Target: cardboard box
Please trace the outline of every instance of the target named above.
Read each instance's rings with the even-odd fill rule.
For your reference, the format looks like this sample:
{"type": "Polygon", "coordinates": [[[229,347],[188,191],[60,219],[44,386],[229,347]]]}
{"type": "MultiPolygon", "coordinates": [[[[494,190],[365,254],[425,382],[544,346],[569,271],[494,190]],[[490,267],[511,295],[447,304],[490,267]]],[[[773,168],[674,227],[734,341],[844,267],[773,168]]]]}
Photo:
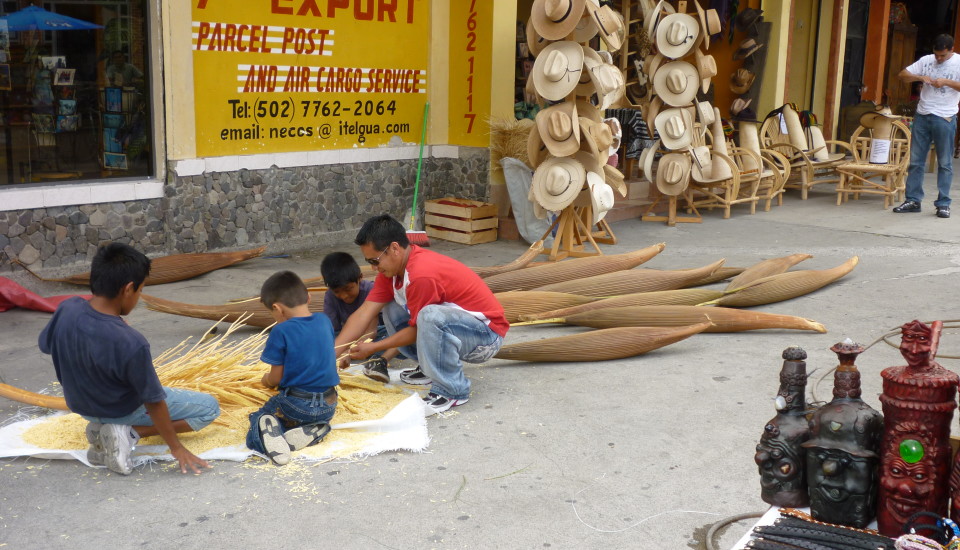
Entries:
{"type": "Polygon", "coordinates": [[[497,232],[498,222],[496,205],[479,201],[447,197],[440,199],[425,201],[425,229],[428,236],[465,244],[477,244],[497,240],[497,232]]]}

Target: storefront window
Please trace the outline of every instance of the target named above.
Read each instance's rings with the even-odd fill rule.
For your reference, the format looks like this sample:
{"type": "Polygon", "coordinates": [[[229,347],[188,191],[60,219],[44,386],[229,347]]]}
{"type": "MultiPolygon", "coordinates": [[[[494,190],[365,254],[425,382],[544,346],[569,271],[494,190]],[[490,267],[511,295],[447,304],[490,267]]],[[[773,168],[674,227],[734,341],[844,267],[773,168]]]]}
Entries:
{"type": "Polygon", "coordinates": [[[113,0],[33,3],[29,0],[0,1],[0,185],[45,182],[63,182],[147,177],[155,175],[148,58],[147,7],[144,0],[113,0]]]}

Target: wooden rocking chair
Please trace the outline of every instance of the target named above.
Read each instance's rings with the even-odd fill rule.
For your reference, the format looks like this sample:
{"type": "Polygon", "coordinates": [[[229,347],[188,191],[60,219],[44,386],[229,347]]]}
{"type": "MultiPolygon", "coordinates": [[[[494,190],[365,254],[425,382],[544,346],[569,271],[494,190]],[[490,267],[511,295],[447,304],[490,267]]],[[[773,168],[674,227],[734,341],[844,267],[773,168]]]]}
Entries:
{"type": "Polygon", "coordinates": [[[837,167],[841,178],[836,188],[838,206],[847,201],[851,195],[857,200],[861,194],[870,194],[884,196],[883,208],[888,208],[904,199],[906,174],[909,166],[911,135],[909,128],[902,121],[894,121],[892,125],[888,155],[885,163],[870,163],[871,147],[873,143],[873,130],[860,126],[851,137],[851,144],[853,148],[853,160],[837,167]]]}

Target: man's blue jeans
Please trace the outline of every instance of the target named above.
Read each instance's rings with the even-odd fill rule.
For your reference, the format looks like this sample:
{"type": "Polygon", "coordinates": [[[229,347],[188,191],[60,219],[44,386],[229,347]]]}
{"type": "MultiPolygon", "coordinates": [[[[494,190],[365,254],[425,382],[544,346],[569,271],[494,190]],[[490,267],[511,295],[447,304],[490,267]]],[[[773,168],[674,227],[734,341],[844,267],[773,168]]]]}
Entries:
{"type": "MultiPolygon", "coordinates": [[[[183,420],[195,431],[199,430],[208,425],[219,416],[220,412],[219,404],[215,397],[205,393],[182,389],[164,387],[166,394],[165,401],[172,421],[183,420]]],[[[141,405],[131,413],[123,417],[115,418],[105,418],[82,416],[88,421],[106,424],[117,424],[135,426],[152,426],[153,422],[146,410],[145,406],[141,405]]]]}
{"type": "Polygon", "coordinates": [[[912,137],[909,168],[905,192],[905,199],[921,203],[924,196],[923,181],[927,157],[931,142],[934,143],[937,156],[938,168],[937,179],[938,197],[933,205],[937,207],[950,207],[951,201],[949,194],[952,181],[953,165],[952,155],[957,124],[955,115],[948,120],[932,114],[915,114],[911,128],[912,137]]]}
{"type": "Polygon", "coordinates": [[[320,395],[313,399],[305,399],[286,395],[285,390],[281,390],[278,394],[270,398],[262,408],[249,415],[250,426],[246,438],[247,448],[266,455],[259,429],[259,419],[266,414],[272,414],[278,418],[281,429],[285,432],[299,426],[314,424],[327,423],[333,418],[336,408],[336,402],[328,405],[320,395]]]}
{"type": "MultiPolygon", "coordinates": [[[[503,338],[486,326],[483,322],[464,311],[455,307],[440,305],[428,305],[420,310],[417,321],[417,340],[415,345],[399,347],[400,351],[407,357],[417,361],[421,369],[432,381],[432,392],[445,397],[455,399],[468,399],[470,392],[470,382],[463,373],[463,362],[482,363],[494,356],[502,345],[503,338]]],[[[392,334],[408,326],[410,316],[406,308],[393,301],[383,308],[383,318],[388,330],[392,334]]]]}

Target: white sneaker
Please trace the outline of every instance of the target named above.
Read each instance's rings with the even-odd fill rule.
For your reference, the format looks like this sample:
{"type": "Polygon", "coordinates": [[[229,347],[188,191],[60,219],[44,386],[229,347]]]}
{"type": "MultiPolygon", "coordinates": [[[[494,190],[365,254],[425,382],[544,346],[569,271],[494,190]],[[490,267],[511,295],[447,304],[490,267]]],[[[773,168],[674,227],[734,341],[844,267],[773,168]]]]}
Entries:
{"type": "Polygon", "coordinates": [[[461,405],[468,402],[468,399],[454,399],[445,397],[432,392],[430,392],[427,396],[422,398],[426,406],[425,416],[431,416],[435,414],[449,410],[453,407],[461,405]]]}
{"type": "Polygon", "coordinates": [[[113,424],[103,424],[99,432],[99,440],[103,449],[105,466],[110,470],[123,475],[129,475],[133,469],[132,451],[140,438],[138,433],[129,425],[113,424]]]}

